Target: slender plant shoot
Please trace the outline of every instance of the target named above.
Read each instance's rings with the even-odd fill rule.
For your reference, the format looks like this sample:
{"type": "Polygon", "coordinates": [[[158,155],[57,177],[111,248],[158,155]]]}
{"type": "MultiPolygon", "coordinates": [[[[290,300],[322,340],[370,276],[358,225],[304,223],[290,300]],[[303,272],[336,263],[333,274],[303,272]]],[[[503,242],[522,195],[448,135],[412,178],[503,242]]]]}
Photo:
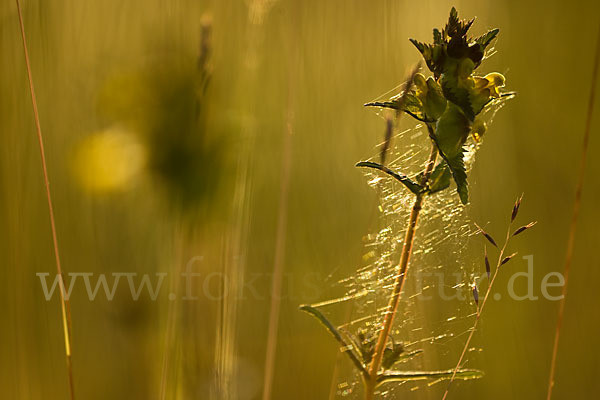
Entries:
{"type": "Polygon", "coordinates": [[[65,295],[64,282],[59,249],[55,219],[49,181],[45,150],[38,109],[29,56],[20,1],[16,0],[17,11],[22,40],[27,73],[34,117],[40,154],[48,208],[50,222],[57,274],[59,278],[63,334],[65,343],[65,350],[69,388],[69,395],[71,400],[75,399],[74,390],[72,366],[72,362],[71,317],[71,313],[69,300],[65,295]]]}
{"type": "MultiPolygon", "coordinates": [[[[456,10],[452,8],[448,22],[442,30],[433,29],[433,43],[426,44],[413,39],[410,40],[422,56],[432,76],[427,77],[418,71],[418,65],[411,73],[402,92],[387,101],[369,102],[365,106],[393,109],[399,114],[406,113],[425,127],[428,133],[430,149],[428,158],[424,162],[422,171],[415,176],[411,177],[385,164],[392,136],[389,118],[383,149],[380,155],[380,162],[362,161],[356,166],[379,171],[402,184],[413,197],[411,210],[404,233],[404,239],[395,270],[395,278],[387,305],[377,323],[368,331],[361,330],[355,335],[335,327],[315,306],[305,305],[300,308],[316,318],[336,340],[358,371],[363,381],[366,400],[373,400],[379,387],[383,384],[416,380],[473,379],[483,375],[480,371],[460,368],[460,362],[455,369],[435,371],[401,371],[393,368],[400,361],[413,356],[419,352],[409,352],[391,336],[409,269],[419,218],[427,198],[450,187],[453,180],[462,205],[469,202],[467,178],[466,145],[471,135],[473,143],[479,144],[487,127],[480,114],[502,99],[515,94],[501,91],[505,84],[505,76],[495,72],[483,76],[475,75],[475,71],[485,58],[486,49],[499,33],[498,29],[491,30],[478,37],[468,37],[467,33],[475,20],[460,20],[456,10]]],[[[488,291],[478,311],[478,317],[487,299],[488,291]]],[[[473,287],[473,295],[479,300],[478,288],[473,287]]],[[[486,236],[492,245],[497,246],[491,236],[486,236]]],[[[509,261],[501,257],[497,265],[509,261]]]]}

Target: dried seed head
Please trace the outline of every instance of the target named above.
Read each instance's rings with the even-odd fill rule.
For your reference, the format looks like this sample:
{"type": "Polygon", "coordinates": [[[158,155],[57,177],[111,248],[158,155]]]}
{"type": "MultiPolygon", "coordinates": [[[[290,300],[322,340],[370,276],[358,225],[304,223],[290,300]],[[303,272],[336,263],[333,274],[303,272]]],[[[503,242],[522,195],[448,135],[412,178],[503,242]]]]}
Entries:
{"type": "Polygon", "coordinates": [[[517,216],[522,200],[523,196],[523,193],[515,203],[513,208],[511,218],[511,222],[513,222],[517,216]]]}
{"type": "Polygon", "coordinates": [[[500,265],[503,265],[510,261],[515,255],[517,255],[516,251],[515,253],[511,254],[510,256],[506,257],[501,261],[500,265]]]}
{"type": "Polygon", "coordinates": [[[479,230],[479,231],[490,243],[496,247],[498,247],[495,241],[492,237],[491,235],[490,235],[482,229],[479,225],[475,224],[479,230]]]}
{"type": "Polygon", "coordinates": [[[489,280],[490,278],[491,270],[489,261],[487,253],[487,247],[484,248],[485,254],[485,266],[488,279],[489,280]]]}
{"type": "Polygon", "coordinates": [[[514,232],[512,236],[515,236],[532,227],[537,224],[537,220],[519,228],[514,232]]]}
{"type": "Polygon", "coordinates": [[[472,288],[473,297],[476,304],[477,306],[479,302],[479,296],[477,287],[475,283],[473,283],[472,288]]]}
{"type": "Polygon", "coordinates": [[[391,144],[391,142],[393,135],[393,121],[390,117],[386,117],[386,129],[385,133],[384,142],[380,155],[381,164],[385,166],[386,158],[387,154],[391,144]]]}

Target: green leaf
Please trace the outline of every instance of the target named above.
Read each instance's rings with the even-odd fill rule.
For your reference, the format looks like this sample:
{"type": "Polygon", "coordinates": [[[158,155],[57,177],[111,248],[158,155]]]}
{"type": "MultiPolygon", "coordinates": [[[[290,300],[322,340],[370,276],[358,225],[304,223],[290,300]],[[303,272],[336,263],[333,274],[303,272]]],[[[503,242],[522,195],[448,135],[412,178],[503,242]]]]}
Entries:
{"type": "Polygon", "coordinates": [[[466,170],[463,159],[464,155],[464,151],[461,151],[460,155],[454,156],[456,157],[445,159],[452,173],[453,178],[456,183],[457,187],[457,191],[461,200],[462,204],[465,205],[468,203],[468,186],[466,170]]]}
{"type": "Polygon", "coordinates": [[[499,33],[499,29],[496,28],[491,30],[484,34],[474,39],[475,42],[479,44],[482,48],[483,51],[497,35],[499,33]]]}
{"type": "Polygon", "coordinates": [[[449,168],[446,162],[440,162],[435,168],[430,177],[429,181],[429,185],[428,193],[433,194],[443,190],[450,186],[450,179],[452,176],[451,170],[449,168]]]}
{"type": "Polygon", "coordinates": [[[381,365],[384,369],[388,369],[394,365],[398,360],[404,350],[401,345],[395,345],[392,347],[385,347],[381,365]]]}
{"type": "Polygon", "coordinates": [[[466,168],[464,164],[464,150],[463,146],[469,134],[471,125],[469,121],[457,106],[450,104],[437,123],[434,138],[435,142],[442,157],[446,162],[450,169],[453,177],[457,185],[457,189],[462,203],[465,204],[468,202],[468,194],[466,168]]]}
{"type": "Polygon", "coordinates": [[[448,158],[453,158],[462,152],[462,148],[469,134],[471,124],[465,116],[457,106],[450,104],[437,123],[435,128],[435,133],[436,143],[441,153],[448,158]]]}
{"type": "Polygon", "coordinates": [[[364,374],[362,375],[368,374],[366,368],[358,358],[353,351],[353,346],[347,343],[333,324],[317,309],[309,305],[302,305],[299,310],[306,312],[316,318],[327,330],[338,342],[342,347],[343,352],[347,354],[356,367],[364,374]]]}
{"type": "Polygon", "coordinates": [[[434,44],[442,44],[443,42],[442,33],[436,28],[433,29],[433,34],[434,44]]]}
{"type": "Polygon", "coordinates": [[[388,108],[402,111],[422,122],[435,122],[445,110],[447,102],[440,85],[430,76],[426,81],[423,78],[423,88],[418,88],[394,97],[388,101],[367,103],[363,106],[388,108]]]}
{"type": "Polygon", "coordinates": [[[381,102],[375,102],[365,103],[364,106],[367,107],[375,107],[388,108],[396,110],[398,110],[400,104],[396,101],[383,101],[381,102]]]}
{"type": "Polygon", "coordinates": [[[465,36],[467,32],[470,28],[474,22],[474,18],[468,21],[466,20],[461,20],[458,18],[458,14],[455,8],[452,7],[449,18],[448,22],[443,32],[449,37],[454,38],[459,38],[465,36]]]}
{"type": "Polygon", "coordinates": [[[441,86],[445,97],[451,102],[458,106],[471,121],[474,121],[475,113],[471,104],[470,97],[472,82],[471,74],[475,65],[473,61],[469,58],[459,59],[454,59],[450,58],[446,63],[444,72],[441,76],[441,86]]]}
{"type": "Polygon", "coordinates": [[[441,72],[442,61],[444,57],[444,52],[443,47],[446,45],[441,43],[432,45],[423,43],[418,41],[414,39],[409,39],[412,44],[418,49],[426,63],[429,69],[438,77],[441,72]]]}
{"type": "Polygon", "coordinates": [[[427,93],[423,104],[423,108],[426,118],[430,121],[437,121],[441,116],[445,110],[447,105],[447,101],[445,97],[442,89],[440,85],[431,77],[426,80],[427,88],[427,93]]]}
{"type": "MultiPolygon", "coordinates": [[[[402,111],[421,122],[436,122],[433,120],[428,120],[423,111],[423,106],[420,100],[411,92],[406,95],[404,99],[404,103],[402,106],[402,111]]],[[[389,101],[377,102],[372,102],[364,104],[364,106],[369,107],[376,107],[387,108],[397,110],[401,108],[400,96],[393,98],[389,101]]]]}
{"type": "Polygon", "coordinates": [[[392,348],[388,347],[384,350],[384,354],[382,364],[383,368],[386,370],[390,368],[394,365],[398,363],[407,361],[417,355],[424,351],[420,349],[409,352],[405,352],[401,346],[396,346],[392,348]]]}
{"type": "MultiPolygon", "coordinates": [[[[385,372],[378,377],[377,382],[378,386],[385,383],[397,381],[405,382],[408,381],[427,380],[431,379],[440,380],[446,380],[451,379],[454,374],[454,370],[446,370],[444,371],[391,371],[385,372]]],[[[484,375],[482,371],[471,369],[459,369],[455,374],[454,379],[458,379],[467,380],[480,378],[484,375]]]]}
{"type": "Polygon", "coordinates": [[[376,169],[381,171],[391,176],[400,182],[416,195],[422,193],[425,189],[424,187],[411,180],[408,176],[396,172],[383,165],[374,162],[364,161],[356,164],[356,167],[364,167],[376,169]]]}
{"type": "Polygon", "coordinates": [[[427,45],[414,39],[409,39],[410,42],[423,54],[427,45]]]}

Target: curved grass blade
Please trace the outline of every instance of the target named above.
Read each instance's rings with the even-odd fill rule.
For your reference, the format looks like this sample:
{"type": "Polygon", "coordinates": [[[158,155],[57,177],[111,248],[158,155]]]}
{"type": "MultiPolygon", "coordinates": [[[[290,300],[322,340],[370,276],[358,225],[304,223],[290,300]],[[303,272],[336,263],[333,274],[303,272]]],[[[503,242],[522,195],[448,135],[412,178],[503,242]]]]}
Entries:
{"type": "Polygon", "coordinates": [[[417,355],[423,353],[423,351],[422,349],[418,349],[413,351],[401,354],[396,363],[401,362],[407,361],[417,355]]]}
{"type": "Polygon", "coordinates": [[[425,189],[424,187],[411,180],[408,176],[396,172],[383,165],[374,162],[364,161],[356,164],[356,167],[363,167],[376,169],[381,171],[391,176],[400,182],[407,187],[410,191],[416,195],[422,193],[425,189]]]}
{"type": "Polygon", "coordinates": [[[345,352],[354,364],[365,377],[368,373],[365,367],[352,350],[354,346],[348,343],[341,335],[335,326],[317,309],[309,305],[301,305],[300,309],[316,318],[329,332],[339,343],[342,347],[344,354],[345,352]]]}
{"type": "MultiPolygon", "coordinates": [[[[437,380],[442,380],[451,379],[454,371],[452,370],[438,371],[392,371],[386,372],[380,375],[377,380],[377,386],[390,382],[396,382],[400,381],[402,382],[434,379],[437,380]]],[[[484,374],[482,371],[473,369],[461,369],[458,370],[454,379],[468,380],[481,378],[484,374]]]]}

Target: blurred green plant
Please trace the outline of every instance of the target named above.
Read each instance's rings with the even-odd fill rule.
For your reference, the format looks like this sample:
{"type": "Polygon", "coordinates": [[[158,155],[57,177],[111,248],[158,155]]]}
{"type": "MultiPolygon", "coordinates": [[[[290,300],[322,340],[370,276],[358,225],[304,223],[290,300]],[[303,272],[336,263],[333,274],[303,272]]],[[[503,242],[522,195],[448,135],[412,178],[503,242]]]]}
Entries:
{"type": "Polygon", "coordinates": [[[108,79],[99,95],[99,108],[111,127],[84,140],[76,153],[76,171],[84,186],[94,192],[105,192],[126,187],[145,172],[151,177],[171,205],[183,210],[192,209],[199,204],[207,204],[213,199],[222,175],[224,160],[224,140],[211,130],[210,97],[206,94],[211,75],[209,60],[210,48],[209,43],[210,25],[204,25],[202,32],[200,51],[195,63],[190,58],[183,62],[169,57],[160,59],[133,73],[112,76],[108,79]]]}
{"type": "MultiPolygon", "coordinates": [[[[431,144],[431,153],[422,172],[411,178],[384,165],[386,154],[381,155],[382,164],[369,161],[361,161],[355,166],[379,170],[400,182],[415,196],[396,273],[396,278],[388,306],[383,314],[381,328],[369,333],[361,332],[355,337],[341,332],[315,307],[306,304],[300,308],[319,320],[338,342],[359,371],[365,387],[365,399],[374,399],[376,387],[391,381],[406,381],[418,379],[471,379],[483,376],[481,371],[458,368],[446,371],[401,371],[392,369],[396,364],[419,353],[419,351],[408,352],[391,338],[391,331],[407,273],[418,220],[424,198],[449,188],[452,178],[456,184],[458,194],[463,205],[468,203],[467,170],[465,164],[466,143],[470,134],[478,144],[487,128],[485,123],[479,116],[495,100],[515,94],[501,92],[505,84],[505,77],[495,72],[480,77],[473,73],[485,58],[486,50],[500,30],[494,29],[476,38],[466,36],[475,19],[460,21],[456,9],[452,8],[448,22],[443,30],[433,29],[433,43],[427,44],[410,39],[422,55],[433,76],[427,77],[415,71],[410,77],[403,92],[388,101],[369,103],[365,106],[389,108],[409,115],[427,127],[431,144]],[[438,153],[441,159],[438,163],[438,153]]],[[[388,134],[391,128],[388,120],[388,134]]]]}

